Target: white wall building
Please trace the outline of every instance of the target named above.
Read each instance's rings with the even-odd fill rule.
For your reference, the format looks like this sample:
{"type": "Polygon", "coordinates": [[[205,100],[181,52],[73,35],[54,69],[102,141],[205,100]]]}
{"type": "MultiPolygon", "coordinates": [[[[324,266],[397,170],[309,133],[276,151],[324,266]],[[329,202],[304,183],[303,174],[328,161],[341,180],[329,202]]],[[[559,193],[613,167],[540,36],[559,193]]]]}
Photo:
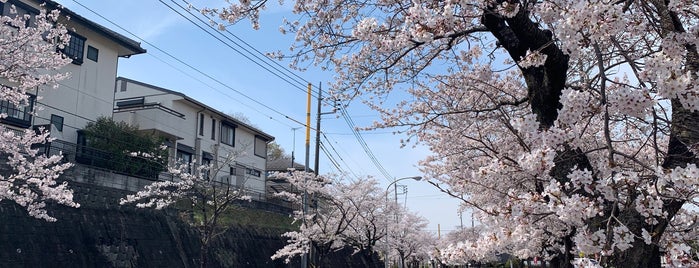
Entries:
{"type": "Polygon", "coordinates": [[[51,124],[51,136],[72,143],[76,143],[78,129],[82,129],[85,125],[101,116],[111,117],[114,98],[114,88],[118,62],[119,58],[147,52],[138,43],[91,21],[67,9],[61,7],[56,2],[40,0],[9,0],[4,3],[0,2],[0,10],[3,15],[10,15],[10,6],[14,5],[20,14],[38,14],[40,8],[61,9],[62,18],[59,22],[65,25],[71,35],[71,40],[68,46],[63,50],[65,54],[74,59],[72,64],[68,64],[60,71],[71,73],[71,78],[59,82],[59,89],[38,89],[33,93],[34,97],[40,97],[33,105],[42,107],[35,116],[28,113],[31,109],[27,107],[16,107],[7,102],[0,102],[0,108],[10,116],[1,122],[16,128],[26,128],[34,126],[51,124]],[[71,17],[66,21],[65,16],[71,17]],[[40,6],[45,3],[45,7],[40,6]]]}
{"type": "Polygon", "coordinates": [[[167,139],[169,148],[170,162],[177,160],[185,162],[206,163],[214,163],[219,172],[216,179],[253,192],[253,199],[264,199],[266,178],[267,144],[275,138],[252,126],[204,104],[181,93],[130,79],[119,77],[116,81],[113,119],[138,126],[141,130],[153,132],[167,139]],[[236,155],[235,159],[229,160],[228,155],[236,155]]]}

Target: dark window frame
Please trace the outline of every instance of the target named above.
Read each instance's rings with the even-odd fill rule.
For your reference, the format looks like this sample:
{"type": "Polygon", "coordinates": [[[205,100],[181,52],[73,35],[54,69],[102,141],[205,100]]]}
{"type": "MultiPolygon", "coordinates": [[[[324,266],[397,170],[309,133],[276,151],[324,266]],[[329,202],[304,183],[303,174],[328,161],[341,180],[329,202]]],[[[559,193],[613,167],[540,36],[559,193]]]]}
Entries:
{"type": "Polygon", "coordinates": [[[51,116],[50,120],[51,124],[55,126],[57,130],[61,132],[63,131],[64,121],[64,117],[55,114],[51,114],[51,116]]]}
{"type": "Polygon", "coordinates": [[[204,115],[205,114],[201,113],[199,115],[199,136],[203,136],[204,134],[204,115]]]}
{"type": "Polygon", "coordinates": [[[35,23],[35,16],[39,14],[39,10],[31,6],[19,1],[9,0],[5,3],[0,2],[0,15],[10,17],[14,14],[10,14],[9,10],[10,6],[14,5],[18,11],[17,14],[21,15],[26,14],[30,14],[30,19],[26,22],[25,26],[28,27],[35,23]],[[7,10],[5,9],[7,6],[7,10]]]}
{"type": "Polygon", "coordinates": [[[191,174],[191,164],[193,160],[194,156],[195,155],[191,153],[177,148],[175,158],[178,163],[182,164],[186,164],[187,166],[186,172],[191,174]],[[185,158],[180,156],[187,156],[188,159],[183,159],[185,158]],[[187,160],[189,161],[184,161],[182,160],[187,160]]]}
{"type": "MultiPolygon", "coordinates": [[[[212,159],[202,157],[202,160],[201,165],[206,166],[210,165],[212,161],[212,159]]],[[[203,175],[207,180],[210,179],[211,172],[212,171],[209,169],[213,167],[209,167],[209,168],[205,170],[203,175]]]]}
{"type": "Polygon", "coordinates": [[[249,175],[256,177],[261,177],[261,171],[256,169],[250,168],[246,168],[246,174],[249,175]]]}
{"type": "Polygon", "coordinates": [[[216,119],[212,117],[211,120],[211,140],[216,140],[216,119]]]}
{"type": "Polygon", "coordinates": [[[234,124],[223,122],[222,123],[220,129],[220,135],[221,143],[223,143],[232,147],[235,147],[235,142],[236,130],[237,126],[234,124]],[[227,129],[231,129],[231,134],[232,132],[230,139],[226,139],[228,138],[227,134],[224,138],[224,130],[226,130],[227,129]]]}
{"type": "Polygon", "coordinates": [[[5,100],[0,101],[0,113],[6,113],[7,117],[0,119],[0,122],[18,127],[25,128],[31,127],[32,123],[33,116],[32,114],[35,102],[36,97],[29,93],[29,104],[22,107],[18,107],[10,102],[5,100]]]}
{"type": "Polygon", "coordinates": [[[68,43],[61,51],[67,57],[73,60],[72,64],[81,65],[83,62],[83,58],[85,53],[86,37],[80,35],[75,32],[69,30],[68,33],[70,39],[68,43]]]}
{"type": "Polygon", "coordinates": [[[99,53],[99,49],[96,48],[88,44],[87,49],[86,57],[91,60],[95,62],[98,62],[99,53]]]}
{"type": "Polygon", "coordinates": [[[256,135],[254,141],[253,152],[254,150],[254,155],[263,158],[267,158],[267,140],[260,136],[256,135]],[[258,152],[258,141],[262,142],[264,145],[264,152],[261,152],[259,155],[258,152]]]}

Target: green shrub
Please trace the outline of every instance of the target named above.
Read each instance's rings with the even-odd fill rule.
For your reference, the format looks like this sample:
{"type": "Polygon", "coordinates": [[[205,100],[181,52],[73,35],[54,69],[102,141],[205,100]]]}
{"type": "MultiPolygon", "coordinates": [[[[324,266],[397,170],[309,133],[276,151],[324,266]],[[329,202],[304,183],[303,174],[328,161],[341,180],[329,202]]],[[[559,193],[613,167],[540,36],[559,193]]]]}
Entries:
{"type": "Polygon", "coordinates": [[[87,157],[92,165],[131,175],[135,175],[149,177],[153,178],[166,168],[167,158],[167,150],[162,148],[163,138],[151,133],[140,131],[138,127],[124,122],[117,122],[110,118],[100,117],[94,122],[89,122],[81,132],[83,138],[83,145],[87,147],[83,152],[83,157],[87,157]]]}

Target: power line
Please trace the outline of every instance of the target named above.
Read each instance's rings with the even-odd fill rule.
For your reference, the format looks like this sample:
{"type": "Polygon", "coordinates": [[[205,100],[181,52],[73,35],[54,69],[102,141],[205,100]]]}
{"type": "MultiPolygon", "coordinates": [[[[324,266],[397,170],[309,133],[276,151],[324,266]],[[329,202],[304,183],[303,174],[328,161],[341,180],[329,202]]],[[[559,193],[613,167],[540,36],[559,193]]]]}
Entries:
{"type": "MultiPolygon", "coordinates": [[[[176,3],[174,0],[170,0],[193,17],[231,42],[249,54],[249,56],[231,47],[234,50],[259,66],[305,93],[307,83],[313,84],[280,64],[276,61],[269,61],[269,58],[263,53],[227,29],[223,30],[229,35],[237,40],[237,42],[226,36],[218,29],[214,29],[214,27],[190,11],[190,8],[188,8],[176,3]],[[280,73],[281,74],[275,73],[264,66],[261,65],[263,63],[271,68],[280,73]],[[281,77],[281,75],[297,83],[296,85],[295,85],[286,79],[281,77]],[[260,63],[249,57],[251,56],[262,62],[260,63]],[[242,42],[245,46],[240,45],[238,42],[242,42]],[[252,50],[257,53],[249,51],[252,50]]],[[[214,20],[209,16],[201,13],[201,10],[197,8],[192,4],[186,0],[183,0],[183,2],[210,21],[214,20]]],[[[321,90],[321,89],[313,85],[317,90],[321,90]]],[[[223,43],[230,47],[230,44],[223,43]]],[[[319,93],[315,92],[313,93],[317,94],[319,93]]]]}
{"type": "MultiPolygon", "coordinates": [[[[298,87],[303,84],[285,74],[285,76],[301,85],[296,85],[290,81],[280,76],[280,74],[276,73],[232,46],[210,32],[203,27],[184,15],[162,0],[158,0],[163,4],[200,29],[216,39],[254,63],[293,86],[298,88],[305,92],[303,88],[298,87]]],[[[356,125],[350,116],[345,112],[343,112],[343,116],[348,125],[352,130],[355,136],[367,155],[377,168],[380,173],[389,181],[393,179],[389,172],[387,171],[373,153],[360,133],[356,129],[356,125]]],[[[209,23],[207,23],[197,16],[192,13],[189,9],[177,3],[173,0],[169,0],[173,3],[211,29],[248,53],[254,54],[239,44],[224,35],[209,23]]],[[[271,65],[266,60],[255,55],[253,55],[255,58],[264,62],[269,66],[271,65]]],[[[226,29],[227,33],[239,40],[242,40],[226,29]]],[[[245,44],[255,50],[259,54],[264,54],[245,42],[245,44]]],[[[288,73],[294,73],[280,65],[278,66],[288,73]]],[[[294,75],[307,83],[311,83],[295,74],[294,75]]],[[[277,71],[281,71],[278,67],[270,66],[277,71]]],[[[192,4],[185,0],[182,0],[190,6],[194,6],[192,4]]],[[[205,16],[207,19],[211,20],[211,17],[205,16]]],[[[319,91],[323,89],[317,88],[319,91]]]]}
{"type": "MultiPolygon", "coordinates": [[[[344,163],[344,165],[348,167],[348,169],[353,176],[358,179],[359,179],[359,176],[356,175],[350,167],[345,161],[340,154],[335,148],[331,141],[328,138],[325,134],[326,133],[322,133],[322,137],[327,141],[330,148],[339,158],[342,163],[344,163]]],[[[320,144],[324,145],[323,143],[320,144]]]]}
{"type": "MultiPolygon", "coordinates": [[[[76,0],[71,0],[74,2],[89,11],[108,22],[112,24],[120,29],[133,36],[164,54],[168,56],[181,64],[186,66],[199,74],[208,78],[222,86],[230,90],[259,105],[292,121],[298,124],[305,126],[305,124],[257,100],[235,89],[210,75],[205,73],[171,54],[171,53],[165,51],[144,39],[126,29],[118,24],[80,3],[76,0]]],[[[218,90],[216,90],[220,93],[227,95],[218,90]]]]}
{"type": "MultiPolygon", "coordinates": [[[[246,55],[209,31],[202,26],[175,9],[174,7],[166,3],[162,0],[158,0],[163,4],[177,14],[196,26],[198,28],[233,50],[259,66],[293,86],[296,87],[305,92],[303,88],[298,87],[303,84],[285,74],[283,75],[300,84],[295,84],[277,73],[264,66],[259,62],[246,55]]],[[[388,171],[384,168],[366,143],[360,133],[356,130],[356,126],[351,118],[347,113],[343,113],[343,116],[363,149],[379,171],[388,181],[392,181],[392,177],[388,171]]],[[[198,21],[236,45],[248,53],[254,54],[239,44],[224,35],[210,24],[193,14],[189,9],[177,3],[173,0],[169,0],[192,16],[195,17],[198,21]]],[[[311,83],[295,74],[277,63],[277,65],[287,72],[292,74],[307,83],[311,83]]],[[[255,55],[254,56],[256,59],[264,62],[269,66],[270,64],[266,62],[267,57],[261,58],[255,55]]],[[[259,54],[264,54],[258,50],[254,49],[249,43],[243,41],[246,45],[254,50],[259,54]]],[[[242,41],[242,40],[226,29],[227,33],[237,39],[242,41]]],[[[337,164],[336,160],[329,157],[327,158],[331,161],[336,161],[332,164],[337,164]]],[[[277,71],[281,71],[280,69],[273,66],[270,67],[277,71]]],[[[189,6],[194,6],[185,0],[184,0],[189,6]]],[[[318,86],[316,90],[322,90],[318,86]]],[[[207,19],[211,20],[211,18],[206,16],[207,19]]]]}
{"type": "MultiPolygon", "coordinates": [[[[300,125],[305,126],[305,124],[269,106],[264,104],[229,86],[208,74],[205,73],[160,48],[126,29],[118,24],[96,12],[75,0],[72,1],[101,18],[164,54],[190,69],[228,89],[235,92],[251,101],[300,125]]],[[[268,69],[260,63],[246,55],[210,32],[171,6],[161,0],[158,0],[163,4],[196,26],[201,30],[210,35],[236,52],[244,56],[256,64],[294,87],[299,88],[298,80],[289,76],[289,74],[296,77],[300,80],[308,83],[309,82],[275,62],[275,64],[288,73],[282,75],[288,78],[288,80],[271,70],[281,71],[280,69],[272,66],[268,69]]],[[[341,109],[343,118],[351,129],[358,142],[379,171],[388,181],[392,180],[392,177],[381,164],[371,150],[361,135],[356,129],[354,122],[345,110],[341,109]]],[[[171,0],[173,2],[210,28],[214,28],[209,24],[204,22],[185,8],[171,0]]],[[[232,99],[232,97],[198,79],[195,79],[222,94],[227,96],[232,99]]],[[[226,39],[232,42],[247,52],[251,54],[250,50],[245,49],[227,36],[226,39]]],[[[156,57],[159,60],[176,69],[181,72],[186,73],[182,70],[156,57]]],[[[249,44],[245,42],[244,43],[258,53],[263,54],[259,50],[255,49],[249,44]]],[[[270,64],[263,59],[259,57],[255,56],[255,58],[264,62],[269,66],[270,64]]],[[[239,40],[242,40],[227,30],[230,35],[239,40]]],[[[323,89],[316,87],[317,91],[323,89]]],[[[269,119],[274,119],[270,115],[269,119]]],[[[217,33],[222,34],[216,30],[217,33]]]]}
{"type": "Polygon", "coordinates": [[[384,168],[368,146],[366,142],[361,135],[357,130],[354,122],[348,114],[345,108],[341,108],[340,111],[342,116],[346,122],[350,127],[351,131],[353,132],[355,137],[358,141],[369,158],[378,170],[384,177],[389,182],[393,181],[393,178],[388,171],[384,168]]]}
{"type": "MultiPolygon", "coordinates": [[[[346,112],[343,112],[343,116],[353,132],[358,141],[363,148],[367,155],[377,168],[389,182],[393,179],[389,172],[387,171],[373,153],[360,133],[356,130],[356,126],[351,118],[346,112]]],[[[181,13],[175,10],[169,5],[165,3],[161,0],[158,0],[167,6],[178,14],[197,26],[204,31],[218,40],[225,44],[224,41],[216,37],[208,31],[188,18],[187,18],[181,13]]],[[[269,69],[264,67],[259,63],[249,57],[244,55],[247,58],[262,67],[266,70],[281,78],[280,76],[269,69]]],[[[186,10],[190,15],[194,16],[188,9],[178,4],[177,5],[181,8],[186,10]]],[[[231,45],[227,44],[226,45],[238,53],[242,54],[240,51],[234,48],[231,45]]],[[[205,22],[198,18],[200,22],[204,23],[210,27],[208,28],[214,28],[209,24],[205,23],[205,22]]],[[[243,47],[233,41],[229,38],[226,38],[230,41],[234,43],[240,47],[243,47]]],[[[282,80],[293,85],[291,82],[283,78],[282,80]]],[[[229,34],[235,36],[227,30],[226,30],[229,34]]],[[[248,53],[252,53],[250,51],[246,50],[248,53]]],[[[186,0],[184,2],[190,4],[186,0]]],[[[273,68],[278,71],[280,69],[273,68]]],[[[318,88],[319,91],[323,89],[318,88]]],[[[261,54],[257,49],[256,51],[261,54]]],[[[170,1],[174,3],[174,0],[170,1]]],[[[257,59],[261,59],[258,56],[257,59]]],[[[210,18],[207,16],[208,19],[212,19],[210,18]]]]}
{"type": "MultiPolygon", "coordinates": [[[[266,65],[261,63],[249,56],[250,52],[246,50],[248,54],[242,52],[238,49],[229,43],[225,41],[215,34],[216,33],[241,48],[244,49],[244,48],[217,30],[197,16],[193,15],[191,11],[177,3],[172,0],[170,1],[182,9],[200,22],[205,24],[210,29],[214,31],[214,33],[211,32],[196,22],[191,19],[175,8],[162,0],[159,0],[159,2],[166,6],[181,17],[185,19],[198,28],[221,43],[234,51],[257,65],[266,71],[276,76],[285,82],[303,91],[305,91],[303,84],[298,82],[294,83],[290,81],[286,78],[274,71],[269,68],[269,64],[266,65]]],[[[259,57],[253,54],[253,56],[259,60],[259,57]]],[[[272,68],[278,71],[279,70],[273,67],[272,68]]]]}

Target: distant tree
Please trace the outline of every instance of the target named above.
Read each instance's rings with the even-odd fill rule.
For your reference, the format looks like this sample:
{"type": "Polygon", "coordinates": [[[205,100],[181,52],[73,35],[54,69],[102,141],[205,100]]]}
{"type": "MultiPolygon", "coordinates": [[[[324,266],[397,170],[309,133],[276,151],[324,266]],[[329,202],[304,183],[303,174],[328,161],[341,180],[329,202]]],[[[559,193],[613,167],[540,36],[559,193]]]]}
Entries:
{"type": "Polygon", "coordinates": [[[486,227],[481,225],[477,225],[472,228],[460,228],[447,233],[439,240],[434,255],[440,262],[458,265],[464,265],[476,261],[483,261],[488,262],[496,260],[497,256],[502,253],[497,247],[491,247],[490,250],[477,250],[479,251],[467,250],[471,247],[477,246],[479,239],[483,233],[487,232],[486,227]],[[457,250],[466,250],[466,252],[454,253],[459,251],[457,250]]]}
{"type": "MultiPolygon", "coordinates": [[[[10,16],[0,16],[0,102],[2,106],[0,113],[0,119],[8,118],[8,112],[14,109],[21,111],[30,104],[30,96],[36,89],[43,90],[49,87],[58,87],[57,83],[70,75],[59,70],[72,61],[58,51],[67,45],[70,38],[65,27],[58,23],[59,11],[55,10],[47,12],[43,7],[37,15],[20,15],[12,4],[10,16]]],[[[60,155],[43,155],[39,149],[50,140],[48,131],[41,129],[37,132],[30,130],[17,131],[0,124],[0,154],[5,160],[0,177],[0,201],[8,200],[24,207],[30,216],[48,221],[57,221],[46,210],[47,202],[53,202],[71,207],[80,207],[73,199],[73,191],[69,189],[66,182],[58,183],[57,178],[72,164],[62,163],[60,155]]],[[[6,7],[11,4],[5,3],[6,7]]]]}
{"type": "Polygon", "coordinates": [[[284,149],[279,144],[274,141],[268,144],[267,151],[267,159],[270,160],[275,160],[283,158],[291,158],[291,156],[287,154],[286,153],[284,149]]]}
{"type": "MultiPolygon", "coordinates": [[[[699,84],[699,2],[690,0],[544,0],[536,1],[514,0],[437,1],[425,0],[361,1],[291,0],[299,18],[286,20],[281,30],[296,34],[290,53],[271,56],[290,57],[292,65],[301,69],[312,63],[336,72],[331,90],[344,99],[361,99],[383,115],[376,127],[403,127],[407,135],[430,148],[432,154],[421,163],[426,175],[448,187],[474,209],[481,223],[489,228],[468,252],[502,250],[524,258],[540,256],[559,267],[571,267],[571,261],[580,254],[600,255],[603,265],[613,267],[660,267],[663,253],[671,265],[693,265],[689,241],[699,240],[699,232],[693,231],[699,212],[695,209],[699,195],[699,84]],[[403,96],[392,108],[385,99],[403,96]]],[[[224,9],[210,10],[220,16],[222,26],[248,17],[257,28],[260,12],[269,1],[230,1],[224,9]]]]}
{"type": "Polygon", "coordinates": [[[437,239],[434,234],[426,230],[429,221],[425,218],[404,209],[399,204],[396,209],[395,223],[390,221],[387,227],[387,239],[383,239],[388,243],[387,248],[390,249],[389,256],[395,256],[400,263],[400,267],[405,267],[413,261],[417,261],[428,260],[430,252],[436,247],[437,239]]]}
{"type": "Polygon", "coordinates": [[[284,236],[289,238],[288,244],[273,255],[273,259],[283,258],[288,262],[291,258],[308,252],[312,246],[322,265],[324,256],[331,252],[346,247],[350,247],[361,253],[366,265],[369,265],[373,253],[385,253],[387,245],[384,241],[387,229],[391,229],[393,240],[389,240],[391,250],[400,249],[404,258],[417,256],[426,240],[417,234],[424,230],[425,220],[414,215],[400,210],[395,202],[387,202],[386,192],[379,188],[378,182],[370,177],[350,182],[343,181],[337,175],[323,175],[317,176],[312,173],[296,171],[291,173],[278,173],[274,175],[288,180],[299,191],[293,192],[282,192],[277,195],[297,204],[298,208],[303,206],[303,191],[311,197],[309,203],[315,204],[304,214],[302,209],[294,211],[294,219],[301,224],[299,231],[285,232],[284,236]],[[398,214],[407,216],[397,218],[398,214]]]}
{"type": "Polygon", "coordinates": [[[255,123],[254,125],[253,123],[247,115],[241,112],[235,112],[233,113],[228,113],[228,117],[229,116],[243,123],[247,124],[251,126],[256,127],[255,123]]]}
{"type": "Polygon", "coordinates": [[[153,208],[159,210],[178,203],[184,212],[180,214],[182,220],[198,230],[201,245],[200,256],[200,267],[204,268],[208,266],[208,259],[211,241],[227,231],[231,226],[230,222],[231,217],[235,217],[234,209],[238,207],[236,202],[242,200],[250,200],[250,196],[246,195],[243,189],[236,188],[235,184],[231,184],[230,176],[221,175],[241,154],[230,153],[222,163],[206,165],[198,165],[194,163],[183,163],[168,167],[168,173],[172,175],[172,180],[165,180],[154,182],[135,194],[129,195],[119,201],[121,205],[134,204],[139,208],[153,208]]]}

